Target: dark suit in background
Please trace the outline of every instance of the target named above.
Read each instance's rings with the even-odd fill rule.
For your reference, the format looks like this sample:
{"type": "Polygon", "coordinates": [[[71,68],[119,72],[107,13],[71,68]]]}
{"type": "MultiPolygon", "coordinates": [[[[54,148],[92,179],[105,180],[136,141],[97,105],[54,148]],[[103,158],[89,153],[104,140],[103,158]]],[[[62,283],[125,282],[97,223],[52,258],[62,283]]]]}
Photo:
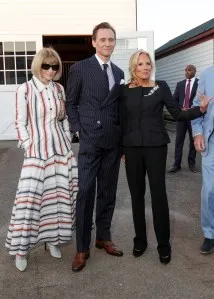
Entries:
{"type": "Polygon", "coordinates": [[[107,241],[111,240],[110,228],[115,204],[120,158],[119,145],[121,133],[118,112],[119,100],[120,82],[124,77],[123,71],[111,62],[111,68],[114,78],[115,83],[111,90],[106,89],[106,83],[101,66],[94,55],[91,58],[75,63],[70,70],[67,88],[67,112],[72,131],[79,132],[80,144],[78,159],[79,189],[77,200],[76,215],[77,231],[76,235],[77,241],[77,251],[83,253],[88,252],[90,246],[92,221],[95,196],[96,182],[97,184],[96,219],[96,240],[107,241]]]}
{"type": "MultiPolygon", "coordinates": [[[[175,159],[174,163],[169,172],[176,172],[181,169],[181,165],[183,149],[186,134],[187,130],[189,134],[189,141],[190,141],[189,145],[188,162],[189,168],[192,172],[196,172],[195,164],[196,154],[192,133],[191,122],[187,120],[182,122],[177,122],[176,127],[175,153],[175,159]]],[[[185,73],[186,79],[179,82],[177,84],[175,91],[173,95],[173,99],[177,101],[182,109],[189,109],[191,106],[197,90],[198,84],[198,80],[195,76],[196,72],[196,67],[193,65],[187,65],[185,69],[185,73]],[[190,82],[190,89],[188,92],[188,82],[190,82]]]]}
{"type": "MultiPolygon", "coordinates": [[[[174,165],[178,167],[180,167],[182,158],[183,147],[185,139],[186,134],[187,130],[189,134],[189,139],[190,143],[189,144],[188,165],[191,166],[195,166],[196,152],[195,150],[193,136],[192,137],[191,121],[185,121],[181,122],[177,122],[176,127],[176,131],[175,152],[175,161],[174,165]]],[[[177,84],[175,92],[173,96],[174,99],[179,103],[181,108],[183,107],[184,103],[185,94],[186,82],[188,80],[183,80],[177,84]]],[[[191,107],[194,97],[195,97],[198,84],[198,80],[196,77],[191,91],[189,108],[191,107]]]]}

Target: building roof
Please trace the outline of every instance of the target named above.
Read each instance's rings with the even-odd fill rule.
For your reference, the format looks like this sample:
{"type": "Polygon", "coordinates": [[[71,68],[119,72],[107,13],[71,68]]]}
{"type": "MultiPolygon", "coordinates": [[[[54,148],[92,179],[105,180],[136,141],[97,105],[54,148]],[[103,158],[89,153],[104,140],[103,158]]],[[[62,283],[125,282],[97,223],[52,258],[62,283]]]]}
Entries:
{"type": "Polygon", "coordinates": [[[165,51],[170,48],[175,46],[192,38],[202,33],[214,28],[214,18],[200,25],[173,39],[169,41],[168,42],[157,49],[155,50],[155,54],[157,54],[165,51]]]}

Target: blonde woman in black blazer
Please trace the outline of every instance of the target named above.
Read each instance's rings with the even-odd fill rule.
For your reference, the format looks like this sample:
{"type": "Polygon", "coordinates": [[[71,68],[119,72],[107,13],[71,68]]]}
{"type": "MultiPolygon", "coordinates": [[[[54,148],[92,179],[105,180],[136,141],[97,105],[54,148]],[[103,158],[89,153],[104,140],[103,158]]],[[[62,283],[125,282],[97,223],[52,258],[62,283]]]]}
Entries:
{"type": "Polygon", "coordinates": [[[155,81],[151,80],[151,75],[154,70],[154,66],[150,54],[144,50],[139,50],[132,55],[129,62],[130,80],[129,84],[125,85],[122,92],[121,107],[122,137],[122,143],[129,189],[131,194],[134,226],[135,232],[133,254],[136,258],[143,254],[147,247],[147,240],[145,216],[145,187],[146,189],[145,177],[147,172],[149,181],[151,194],[154,227],[158,245],[157,249],[159,254],[160,262],[167,265],[171,259],[170,230],[169,213],[165,182],[165,173],[167,153],[167,145],[170,141],[169,137],[163,123],[163,107],[165,106],[173,117],[178,121],[194,119],[201,116],[206,110],[208,104],[206,99],[201,99],[201,106],[190,109],[187,111],[182,111],[177,102],[172,97],[169,87],[165,81],[155,81]]]}

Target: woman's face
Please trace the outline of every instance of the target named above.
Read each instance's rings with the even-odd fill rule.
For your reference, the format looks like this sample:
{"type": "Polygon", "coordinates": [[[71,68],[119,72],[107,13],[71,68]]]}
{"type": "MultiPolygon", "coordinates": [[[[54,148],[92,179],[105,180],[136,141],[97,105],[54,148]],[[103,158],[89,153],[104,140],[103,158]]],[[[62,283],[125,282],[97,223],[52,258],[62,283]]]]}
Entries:
{"type": "Polygon", "coordinates": [[[136,68],[135,73],[136,76],[141,79],[146,80],[150,79],[150,77],[152,70],[152,64],[150,59],[147,54],[145,54],[141,53],[138,59],[136,68]]]}
{"type": "Polygon", "coordinates": [[[40,74],[43,82],[48,83],[52,80],[59,68],[59,63],[55,61],[45,60],[42,64],[40,74]]]}

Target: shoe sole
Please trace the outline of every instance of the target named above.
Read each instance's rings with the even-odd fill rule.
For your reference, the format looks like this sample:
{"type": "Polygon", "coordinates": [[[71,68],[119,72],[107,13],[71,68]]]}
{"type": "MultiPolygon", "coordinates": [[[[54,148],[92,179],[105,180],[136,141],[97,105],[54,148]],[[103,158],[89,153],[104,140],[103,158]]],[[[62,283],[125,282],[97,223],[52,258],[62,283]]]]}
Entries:
{"type": "Polygon", "coordinates": [[[209,251],[204,251],[200,250],[200,253],[206,255],[210,254],[214,252],[214,248],[213,248],[209,251]]]}
{"type": "Polygon", "coordinates": [[[120,257],[123,256],[123,252],[122,254],[117,254],[108,252],[105,248],[101,246],[96,244],[95,247],[99,249],[104,249],[105,250],[107,254],[114,256],[120,257]]]}
{"type": "Polygon", "coordinates": [[[182,170],[180,169],[173,171],[168,171],[168,173],[176,173],[182,170]]]}
{"type": "Polygon", "coordinates": [[[27,267],[27,266],[24,268],[19,268],[16,264],[16,268],[21,272],[22,272],[26,271],[27,267]]]}
{"type": "Polygon", "coordinates": [[[84,265],[78,268],[79,269],[73,268],[72,267],[72,271],[75,272],[79,272],[83,269],[84,269],[86,265],[84,265]]]}
{"type": "Polygon", "coordinates": [[[27,266],[27,262],[25,266],[26,267],[19,267],[18,263],[15,263],[16,268],[21,272],[24,272],[27,268],[28,264],[27,266]]]}

